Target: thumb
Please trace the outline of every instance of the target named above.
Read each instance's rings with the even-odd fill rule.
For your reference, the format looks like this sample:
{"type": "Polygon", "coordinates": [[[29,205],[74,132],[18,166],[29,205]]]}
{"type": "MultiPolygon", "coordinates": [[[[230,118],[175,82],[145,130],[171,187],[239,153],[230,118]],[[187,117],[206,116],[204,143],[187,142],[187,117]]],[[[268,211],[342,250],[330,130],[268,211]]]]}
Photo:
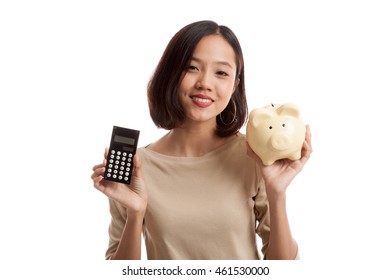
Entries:
{"type": "Polygon", "coordinates": [[[143,178],[142,169],[142,163],[138,155],[136,153],[133,160],[134,167],[133,165],[133,173],[135,177],[139,178],[143,178]]]}

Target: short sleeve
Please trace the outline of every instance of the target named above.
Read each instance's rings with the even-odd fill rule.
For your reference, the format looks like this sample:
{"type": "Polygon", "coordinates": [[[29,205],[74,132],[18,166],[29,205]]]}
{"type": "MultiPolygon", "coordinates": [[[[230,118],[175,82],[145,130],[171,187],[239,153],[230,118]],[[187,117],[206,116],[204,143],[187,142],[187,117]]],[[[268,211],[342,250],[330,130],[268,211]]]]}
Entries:
{"type": "MultiPolygon", "coordinates": [[[[270,229],[270,220],[269,205],[264,182],[261,178],[260,180],[258,193],[255,198],[255,214],[256,218],[258,225],[257,223],[256,231],[262,240],[263,245],[262,248],[263,259],[267,259],[267,252],[269,243],[270,229]]],[[[294,260],[300,260],[299,250],[299,246],[297,253],[294,260]]]]}
{"type": "Polygon", "coordinates": [[[111,217],[111,221],[109,227],[108,234],[109,232],[109,245],[105,255],[106,259],[109,260],[116,251],[118,246],[121,239],[122,233],[126,222],[127,216],[126,208],[121,205],[113,200],[109,198],[109,205],[111,217]]]}
{"type": "Polygon", "coordinates": [[[268,200],[265,188],[265,185],[259,174],[257,172],[257,176],[259,181],[259,186],[258,191],[255,198],[255,215],[257,222],[256,232],[262,240],[262,250],[263,258],[266,259],[267,251],[269,242],[270,230],[270,217],[268,200]]]}

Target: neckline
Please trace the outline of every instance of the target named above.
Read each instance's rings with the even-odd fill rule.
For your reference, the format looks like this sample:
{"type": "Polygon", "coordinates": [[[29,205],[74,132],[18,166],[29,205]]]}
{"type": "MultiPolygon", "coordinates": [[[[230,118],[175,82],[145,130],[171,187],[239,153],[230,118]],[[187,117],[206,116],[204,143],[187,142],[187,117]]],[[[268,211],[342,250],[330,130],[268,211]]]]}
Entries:
{"type": "Polygon", "coordinates": [[[148,154],[156,156],[161,158],[177,160],[191,160],[204,159],[222,151],[228,148],[232,145],[237,142],[245,136],[242,133],[238,132],[234,138],[218,147],[215,149],[203,155],[194,157],[176,156],[163,154],[152,150],[147,147],[151,144],[149,144],[143,147],[142,148],[144,152],[145,150],[148,154]]]}

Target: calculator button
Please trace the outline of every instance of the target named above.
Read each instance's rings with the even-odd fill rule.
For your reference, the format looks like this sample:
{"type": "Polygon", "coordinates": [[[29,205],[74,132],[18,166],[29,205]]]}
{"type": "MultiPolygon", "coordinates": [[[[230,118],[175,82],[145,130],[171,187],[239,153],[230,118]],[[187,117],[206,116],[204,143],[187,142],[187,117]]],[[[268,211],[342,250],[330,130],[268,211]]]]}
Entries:
{"type": "Polygon", "coordinates": [[[118,177],[121,181],[123,177],[121,176],[118,177]]]}
{"type": "Polygon", "coordinates": [[[123,179],[127,181],[128,179],[128,177],[126,177],[123,179]]]}
{"type": "Polygon", "coordinates": [[[123,156],[127,156],[127,153],[125,152],[123,152],[123,156]]]}
{"type": "Polygon", "coordinates": [[[111,154],[115,154],[115,150],[111,150],[111,154]]]}
{"type": "Polygon", "coordinates": [[[130,154],[129,153],[129,157],[132,157],[134,155],[130,154]]]}

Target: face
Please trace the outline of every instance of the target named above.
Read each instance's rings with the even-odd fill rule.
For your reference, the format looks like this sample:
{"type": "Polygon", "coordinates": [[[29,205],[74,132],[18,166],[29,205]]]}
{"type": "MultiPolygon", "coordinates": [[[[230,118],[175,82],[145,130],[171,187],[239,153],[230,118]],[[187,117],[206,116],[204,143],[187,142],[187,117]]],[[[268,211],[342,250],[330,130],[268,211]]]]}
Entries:
{"type": "Polygon", "coordinates": [[[210,35],[201,39],[195,49],[188,68],[185,73],[179,88],[179,95],[180,101],[186,113],[186,122],[196,121],[199,122],[215,122],[216,116],[220,114],[226,107],[234,91],[236,83],[236,57],[233,49],[225,39],[219,35],[210,35]]]}

